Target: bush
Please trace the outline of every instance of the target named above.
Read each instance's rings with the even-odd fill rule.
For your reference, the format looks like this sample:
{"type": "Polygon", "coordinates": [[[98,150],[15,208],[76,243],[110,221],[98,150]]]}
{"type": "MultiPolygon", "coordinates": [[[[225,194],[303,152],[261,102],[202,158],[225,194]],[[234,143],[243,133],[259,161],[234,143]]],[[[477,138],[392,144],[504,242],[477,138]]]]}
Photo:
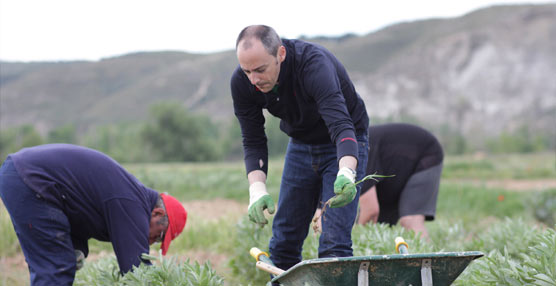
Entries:
{"type": "Polygon", "coordinates": [[[465,248],[469,250],[480,250],[485,252],[489,252],[493,250],[497,250],[500,252],[506,251],[505,254],[510,256],[513,258],[518,258],[522,253],[526,253],[529,247],[534,244],[534,237],[540,232],[535,226],[525,222],[523,219],[519,218],[514,219],[506,218],[505,220],[493,224],[481,233],[478,233],[474,239],[466,244],[465,248]]]}
{"type": "Polygon", "coordinates": [[[27,147],[43,144],[44,140],[37,130],[36,131],[35,126],[28,124],[21,126],[0,130],[0,154],[2,161],[6,158],[8,154],[15,152],[22,148],[27,147]]]}
{"type": "Polygon", "coordinates": [[[496,138],[492,138],[486,141],[487,150],[491,153],[528,153],[548,150],[550,145],[550,136],[534,131],[528,125],[523,125],[513,132],[503,132],[496,138]]]}
{"type": "Polygon", "coordinates": [[[154,257],[149,257],[159,262],[150,266],[143,264],[122,276],[120,274],[116,260],[114,256],[101,259],[93,264],[86,263],[84,268],[77,272],[74,285],[128,285],[171,286],[175,285],[192,286],[218,286],[224,283],[223,279],[212,270],[209,264],[200,265],[196,262],[192,264],[187,261],[180,263],[173,258],[163,258],[161,254],[158,258],[154,257]]]}
{"type": "MultiPolygon", "coordinates": [[[[467,271],[460,281],[459,285],[534,285],[543,286],[556,285],[556,257],[556,231],[553,229],[547,229],[542,232],[537,234],[531,238],[530,245],[525,252],[512,254],[513,251],[509,251],[510,247],[503,246],[502,250],[497,248],[489,252],[487,256],[475,262],[467,271]]],[[[516,234],[520,230],[511,233],[516,234]]]]}
{"type": "Polygon", "coordinates": [[[203,161],[219,159],[222,155],[222,151],[221,147],[218,143],[218,134],[217,127],[205,116],[191,114],[179,104],[167,103],[155,105],[151,108],[151,115],[141,134],[142,139],[156,157],[158,161],[168,162],[177,161],[203,161]]]}

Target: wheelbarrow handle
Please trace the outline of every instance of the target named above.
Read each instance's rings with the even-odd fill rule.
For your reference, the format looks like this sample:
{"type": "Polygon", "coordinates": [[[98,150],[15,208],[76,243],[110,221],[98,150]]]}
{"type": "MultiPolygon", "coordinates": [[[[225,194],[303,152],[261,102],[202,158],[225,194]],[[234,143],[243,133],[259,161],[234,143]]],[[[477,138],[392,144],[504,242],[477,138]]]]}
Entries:
{"type": "Polygon", "coordinates": [[[267,263],[261,261],[257,261],[256,266],[259,269],[274,275],[277,276],[285,272],[285,271],[275,266],[267,264],[267,263]]]}
{"type": "Polygon", "coordinates": [[[398,253],[403,254],[407,254],[410,252],[408,251],[409,247],[408,245],[402,237],[396,237],[395,240],[396,246],[395,246],[397,254],[398,253]]]}

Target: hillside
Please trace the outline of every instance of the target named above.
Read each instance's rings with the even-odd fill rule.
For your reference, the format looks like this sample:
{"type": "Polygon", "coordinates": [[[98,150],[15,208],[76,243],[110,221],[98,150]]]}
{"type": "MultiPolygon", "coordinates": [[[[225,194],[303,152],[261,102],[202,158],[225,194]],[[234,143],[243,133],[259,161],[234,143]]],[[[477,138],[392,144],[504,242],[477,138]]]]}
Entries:
{"type": "MultiPolygon", "coordinates": [[[[345,65],[366,103],[372,122],[385,121],[417,121],[433,130],[448,128],[473,139],[476,144],[481,144],[481,137],[491,136],[527,125],[534,131],[556,137],[556,26],[556,4],[539,5],[497,6],[479,10],[457,18],[425,20],[396,24],[363,36],[346,35],[340,38],[319,38],[307,39],[323,44],[338,56],[345,65]]],[[[211,54],[191,54],[175,51],[150,53],[137,53],[90,62],[0,62],[0,129],[31,123],[42,133],[68,122],[73,122],[83,130],[94,125],[145,119],[150,105],[160,101],[173,100],[180,102],[191,110],[208,114],[216,120],[229,120],[233,115],[229,87],[229,78],[237,63],[234,51],[211,54]]]]}

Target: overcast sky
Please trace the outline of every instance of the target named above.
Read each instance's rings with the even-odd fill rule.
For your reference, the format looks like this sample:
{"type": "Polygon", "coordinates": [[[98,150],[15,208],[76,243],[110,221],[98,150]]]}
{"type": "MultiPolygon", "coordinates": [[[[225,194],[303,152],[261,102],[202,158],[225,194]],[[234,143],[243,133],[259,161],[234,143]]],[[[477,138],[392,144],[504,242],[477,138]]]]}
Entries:
{"type": "Polygon", "coordinates": [[[391,0],[381,1],[359,0],[283,0],[275,1],[253,0],[159,0],[153,1],[127,0],[0,0],[0,60],[13,61],[95,60],[138,51],[161,51],[172,50],[190,52],[212,52],[233,49],[237,35],[243,27],[252,24],[265,24],[273,27],[283,37],[291,38],[322,35],[335,36],[350,33],[363,35],[394,23],[437,17],[457,17],[479,8],[500,4],[533,3],[556,3],[556,1],[472,0],[391,0]]]}

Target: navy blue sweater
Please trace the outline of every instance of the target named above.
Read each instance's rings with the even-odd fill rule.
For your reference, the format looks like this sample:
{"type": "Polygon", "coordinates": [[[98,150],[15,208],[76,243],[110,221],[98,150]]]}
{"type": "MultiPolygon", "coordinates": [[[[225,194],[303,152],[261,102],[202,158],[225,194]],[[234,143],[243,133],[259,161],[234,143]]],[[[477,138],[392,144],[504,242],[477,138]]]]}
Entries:
{"type": "Polygon", "coordinates": [[[343,65],[327,50],[321,46],[299,40],[282,39],[282,43],[286,49],[286,59],[281,63],[278,89],[265,94],[252,85],[248,78],[238,65],[231,78],[231,90],[235,114],[239,121],[242,132],[246,169],[247,173],[257,169],[267,172],[268,151],[264,125],[263,109],[267,109],[269,113],[281,119],[280,129],[294,140],[308,144],[319,144],[334,143],[337,147],[337,159],[347,155],[358,157],[355,135],[366,135],[369,122],[364,102],[357,93],[343,65]],[[264,163],[262,168],[259,162],[261,159],[264,163]]]}
{"type": "Polygon", "coordinates": [[[137,266],[141,263],[140,254],[149,252],[149,225],[152,211],[159,196],[157,192],[146,187],[111,158],[98,151],[78,146],[66,144],[49,144],[24,149],[10,155],[18,173],[27,186],[47,201],[62,209],[69,219],[73,246],[88,255],[88,239],[93,238],[102,241],[111,241],[122,273],[129,271],[133,265],[137,266]]]}

